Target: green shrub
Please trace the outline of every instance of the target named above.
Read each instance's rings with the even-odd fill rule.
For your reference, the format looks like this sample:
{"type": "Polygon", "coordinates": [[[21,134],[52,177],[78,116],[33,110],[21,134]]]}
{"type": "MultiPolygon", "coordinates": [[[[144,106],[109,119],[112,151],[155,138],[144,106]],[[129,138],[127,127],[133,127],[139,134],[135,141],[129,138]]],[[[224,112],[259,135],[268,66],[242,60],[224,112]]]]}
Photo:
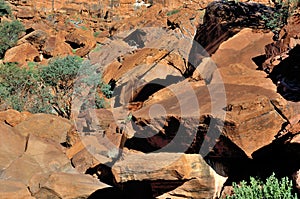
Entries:
{"type": "Polygon", "coordinates": [[[0,17],[8,15],[11,15],[11,9],[7,3],[3,0],[0,0],[0,17]]]}
{"type": "Polygon", "coordinates": [[[0,24],[0,58],[2,58],[3,57],[6,50],[14,46],[18,40],[20,34],[25,30],[24,27],[21,22],[17,21],[18,20],[14,20],[11,22],[5,21],[1,23],[0,24]]]}
{"type": "Polygon", "coordinates": [[[106,106],[106,102],[105,102],[104,98],[99,96],[99,93],[103,94],[106,98],[110,98],[112,95],[111,87],[110,85],[103,82],[101,73],[97,72],[97,70],[96,65],[92,65],[87,61],[86,61],[82,63],[82,67],[80,69],[76,83],[76,88],[75,93],[82,93],[82,89],[84,88],[88,91],[85,95],[81,96],[81,100],[79,100],[83,102],[88,101],[94,101],[94,103],[93,104],[89,104],[91,108],[102,108],[106,106]]]}
{"type": "Polygon", "coordinates": [[[51,107],[48,103],[50,95],[48,95],[40,81],[39,76],[37,70],[32,68],[26,69],[18,67],[16,63],[9,63],[5,64],[0,64],[0,96],[1,102],[4,102],[12,108],[20,111],[27,110],[34,113],[40,112],[44,112],[48,113],[51,111],[51,107]]]}
{"type": "Polygon", "coordinates": [[[261,180],[250,177],[250,184],[248,184],[244,181],[242,181],[239,186],[235,183],[233,183],[234,194],[231,196],[227,196],[226,199],[298,199],[297,194],[293,195],[292,190],[293,185],[291,181],[286,177],[285,177],[280,180],[276,178],[274,173],[268,178],[267,178],[265,183],[264,184],[261,180]]]}
{"type": "Polygon", "coordinates": [[[16,63],[0,64],[0,95],[1,103],[5,103],[15,110],[22,111],[26,110],[35,113],[39,112],[50,113],[56,113],[61,116],[69,119],[71,115],[73,97],[76,92],[80,94],[88,91],[90,99],[82,99],[82,102],[94,100],[94,102],[90,108],[100,108],[105,106],[105,99],[98,93],[103,93],[106,97],[110,97],[112,93],[109,85],[103,83],[100,73],[95,72],[96,70],[95,66],[92,66],[89,61],[83,61],[83,59],[77,56],[69,56],[61,58],[57,58],[49,62],[47,66],[40,67],[36,66],[32,66],[27,69],[18,67],[16,63]],[[75,85],[78,79],[88,85],[88,89],[79,84],[75,85]]]}
{"type": "Polygon", "coordinates": [[[78,71],[81,66],[83,59],[77,56],[68,56],[66,57],[53,59],[48,65],[41,68],[40,74],[41,78],[46,86],[48,87],[49,91],[52,95],[50,103],[58,114],[66,118],[69,118],[71,114],[71,110],[72,96],[74,85],[74,81],[77,75],[78,71]]]}

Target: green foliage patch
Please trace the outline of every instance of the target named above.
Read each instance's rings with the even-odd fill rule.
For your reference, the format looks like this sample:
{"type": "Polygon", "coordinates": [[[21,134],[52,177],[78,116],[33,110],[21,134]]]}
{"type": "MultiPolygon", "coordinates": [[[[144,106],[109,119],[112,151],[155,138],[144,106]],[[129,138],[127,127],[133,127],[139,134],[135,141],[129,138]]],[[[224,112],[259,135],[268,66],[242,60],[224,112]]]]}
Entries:
{"type": "Polygon", "coordinates": [[[11,8],[9,6],[4,0],[0,0],[0,17],[4,16],[11,15],[11,8]]]}
{"type": "Polygon", "coordinates": [[[39,76],[38,71],[32,68],[27,69],[18,67],[16,63],[9,63],[5,64],[0,64],[0,96],[1,102],[4,102],[11,107],[16,110],[21,111],[26,110],[34,113],[41,112],[45,112],[49,113],[51,110],[50,104],[48,102],[51,96],[46,91],[39,76]]]}
{"type": "Polygon", "coordinates": [[[0,58],[2,58],[3,57],[6,50],[12,47],[17,43],[19,36],[25,29],[21,22],[17,21],[19,20],[14,20],[11,22],[5,21],[1,23],[0,24],[0,58]]]}
{"type": "Polygon", "coordinates": [[[266,179],[265,183],[264,184],[261,180],[250,177],[250,185],[249,183],[248,185],[246,181],[242,181],[239,186],[235,183],[233,183],[234,194],[231,196],[227,196],[226,199],[296,199],[298,198],[296,194],[293,194],[292,188],[293,186],[292,181],[285,177],[280,180],[276,178],[274,172],[271,176],[266,179]]]}
{"type": "Polygon", "coordinates": [[[261,16],[262,19],[265,23],[265,27],[271,30],[274,34],[274,39],[277,40],[278,40],[279,32],[283,26],[287,24],[288,18],[293,14],[295,10],[298,5],[298,0],[278,0],[280,1],[274,0],[273,2],[275,3],[274,10],[274,12],[270,13],[263,13],[261,16]]]}
{"type": "Polygon", "coordinates": [[[85,92],[84,88],[77,84],[75,89],[76,81],[80,78],[89,85],[89,90],[94,100],[93,106],[90,108],[101,108],[105,106],[105,99],[97,94],[102,93],[105,97],[110,97],[112,93],[110,86],[102,81],[101,74],[94,72],[96,70],[95,66],[91,65],[89,61],[83,61],[83,59],[77,56],[68,56],[64,57],[59,57],[50,61],[48,65],[44,66],[37,66],[32,64],[27,68],[19,68],[16,63],[8,63],[0,65],[0,95],[1,103],[5,103],[15,110],[22,111],[26,110],[35,113],[41,112],[48,113],[56,113],[61,116],[69,119],[71,115],[73,94],[85,92]]]}

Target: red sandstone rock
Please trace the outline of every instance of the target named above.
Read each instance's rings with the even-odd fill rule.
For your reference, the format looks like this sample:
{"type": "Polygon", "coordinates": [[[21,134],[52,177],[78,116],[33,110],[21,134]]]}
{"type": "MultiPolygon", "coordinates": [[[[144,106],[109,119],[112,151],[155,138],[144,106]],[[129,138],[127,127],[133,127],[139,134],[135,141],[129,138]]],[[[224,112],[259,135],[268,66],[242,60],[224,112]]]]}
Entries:
{"type": "Polygon", "coordinates": [[[13,127],[25,120],[32,115],[31,113],[27,112],[19,112],[15,110],[11,109],[9,109],[6,111],[0,112],[0,120],[13,127]]]}
{"type": "Polygon", "coordinates": [[[72,123],[68,120],[57,116],[47,114],[43,114],[42,113],[38,114],[35,114],[30,117],[26,120],[22,122],[14,127],[14,130],[24,136],[30,135],[30,134],[38,136],[42,138],[46,138],[54,140],[57,143],[62,143],[66,142],[66,139],[68,131],[70,131],[74,130],[72,123]]]}
{"type": "Polygon", "coordinates": [[[32,197],[28,189],[24,183],[23,185],[23,183],[11,180],[2,180],[1,178],[0,183],[0,194],[2,199],[9,199],[17,197],[21,199],[34,199],[34,197],[32,197]]]}
{"type": "Polygon", "coordinates": [[[28,43],[24,43],[24,44],[19,45],[7,50],[4,56],[4,62],[17,62],[21,65],[25,65],[27,61],[28,62],[30,61],[32,62],[37,57],[39,57],[39,53],[37,49],[32,46],[32,45],[28,43]]]}

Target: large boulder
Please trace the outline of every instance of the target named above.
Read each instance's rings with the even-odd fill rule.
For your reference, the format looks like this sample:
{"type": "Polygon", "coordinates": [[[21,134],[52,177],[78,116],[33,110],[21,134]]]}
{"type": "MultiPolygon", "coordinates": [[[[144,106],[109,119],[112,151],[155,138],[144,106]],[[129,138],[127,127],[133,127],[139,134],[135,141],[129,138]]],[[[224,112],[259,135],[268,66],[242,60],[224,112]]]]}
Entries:
{"type": "Polygon", "coordinates": [[[91,194],[97,190],[106,188],[111,187],[88,175],[80,174],[52,173],[48,178],[46,182],[40,185],[41,189],[36,193],[35,192],[34,197],[39,198],[45,198],[49,197],[60,198],[70,199],[75,198],[88,198],[91,194]]]}
{"type": "Polygon", "coordinates": [[[13,47],[9,49],[5,52],[4,58],[4,62],[17,62],[21,65],[25,65],[27,61],[34,61],[36,57],[39,57],[39,53],[37,49],[29,43],[23,43],[23,44],[13,47]]]}
{"type": "Polygon", "coordinates": [[[11,180],[0,180],[0,194],[2,199],[9,199],[13,198],[24,199],[33,199],[35,198],[31,196],[31,194],[25,184],[23,184],[23,183],[11,180]]]}
{"type": "Polygon", "coordinates": [[[40,49],[45,43],[48,37],[48,33],[42,30],[38,29],[26,35],[19,40],[18,43],[23,43],[27,42],[34,46],[36,49],[40,49]]]}
{"type": "Polygon", "coordinates": [[[65,40],[66,42],[70,44],[70,46],[74,49],[76,49],[76,53],[75,54],[79,56],[84,56],[86,55],[95,47],[96,43],[95,39],[91,32],[92,31],[86,31],[79,28],[66,35],[65,40]]]}
{"type": "Polygon", "coordinates": [[[46,173],[58,171],[63,172],[68,172],[73,171],[73,169],[68,158],[66,157],[61,148],[58,144],[50,140],[42,139],[32,134],[27,141],[24,150],[24,154],[13,161],[1,174],[1,179],[11,179],[22,182],[27,185],[32,177],[37,174],[41,174],[46,173]],[[19,165],[21,164],[23,169],[18,169],[19,165]]]}
{"type": "Polygon", "coordinates": [[[27,119],[27,118],[31,116],[31,113],[27,112],[20,112],[12,109],[8,109],[8,110],[0,112],[0,121],[4,122],[9,125],[13,127],[27,119]]]}
{"type": "Polygon", "coordinates": [[[140,181],[147,180],[145,181],[166,180],[188,180],[197,177],[205,179],[214,178],[212,175],[215,172],[210,168],[199,154],[168,153],[151,153],[149,154],[129,154],[122,159],[118,161],[113,165],[112,169],[116,182],[121,183],[132,181],[140,181]]]}
{"type": "Polygon", "coordinates": [[[198,86],[198,83],[190,83],[195,85],[195,95],[190,95],[189,91],[185,89],[186,82],[182,82],[154,94],[149,100],[144,103],[144,107],[137,111],[133,114],[139,124],[149,124],[149,126],[155,126],[155,121],[162,121],[155,132],[161,134],[160,139],[153,139],[159,135],[150,136],[146,131],[140,130],[138,135],[143,136],[145,142],[152,146],[159,146],[158,149],[165,146],[164,140],[173,145],[178,150],[187,150],[194,139],[192,138],[186,139],[190,136],[200,136],[201,138],[200,130],[194,130],[202,127],[200,126],[214,124],[200,119],[200,116],[210,115],[209,118],[214,119],[213,112],[225,114],[223,111],[226,110],[226,117],[223,126],[222,130],[215,129],[216,135],[224,135],[238,146],[249,156],[258,149],[271,143],[282,128],[286,121],[277,111],[277,107],[274,108],[273,101],[282,100],[274,91],[255,86],[229,84],[225,84],[226,95],[226,99],[217,99],[224,101],[223,107],[218,107],[214,110],[210,110],[213,101],[212,97],[218,94],[211,90],[206,86],[198,86]],[[151,114],[151,107],[155,107],[157,103],[164,108],[164,115],[162,120],[159,111],[157,115],[151,114]],[[182,139],[178,139],[171,141],[174,137],[174,131],[177,136],[183,136],[186,140],[182,139]],[[191,103],[196,99],[199,103],[199,108],[195,107],[195,103],[191,103]],[[173,129],[167,127],[177,125],[182,129],[177,128],[173,129]],[[172,118],[178,118],[175,122],[169,119],[172,118]],[[164,120],[167,124],[163,124],[164,120]],[[160,132],[164,129],[164,133],[160,132]],[[180,100],[178,103],[178,97],[180,100]]]}
{"type": "Polygon", "coordinates": [[[11,165],[11,163],[23,154],[25,150],[26,144],[26,138],[14,132],[12,128],[9,126],[1,122],[0,127],[0,132],[1,136],[0,145],[0,170],[2,171],[11,165]]]}
{"type": "Polygon", "coordinates": [[[207,6],[203,21],[203,25],[202,23],[197,30],[195,37],[196,42],[194,44],[190,54],[189,61],[194,62],[193,65],[197,66],[199,63],[203,54],[203,47],[210,55],[216,51],[221,43],[225,41],[240,31],[242,28],[247,27],[258,29],[264,28],[264,23],[261,16],[264,14],[271,13],[273,12],[271,8],[261,4],[253,2],[249,3],[230,1],[226,2],[216,1],[211,3],[207,6]]]}
{"type": "Polygon", "coordinates": [[[24,155],[12,162],[11,165],[2,172],[0,178],[2,179],[9,180],[9,179],[21,182],[27,185],[31,177],[35,175],[36,173],[40,173],[43,171],[42,170],[39,164],[34,158],[34,157],[28,155],[24,155]],[[19,169],[19,165],[23,165],[22,166],[23,169],[19,169]]]}
{"type": "Polygon", "coordinates": [[[158,199],[164,199],[168,198],[177,199],[182,199],[183,195],[186,198],[200,199],[209,198],[216,198],[220,196],[220,190],[221,192],[223,185],[224,187],[225,178],[220,176],[219,177],[216,173],[214,180],[215,186],[212,181],[210,177],[205,179],[196,177],[195,179],[192,179],[186,182],[182,185],[173,190],[156,197],[158,199]]]}
{"type": "Polygon", "coordinates": [[[161,196],[160,198],[168,197],[172,195],[172,199],[178,193],[187,196],[192,196],[196,198],[213,198],[219,194],[227,178],[218,175],[202,158],[199,154],[166,153],[153,153],[149,154],[129,154],[125,156],[123,160],[120,160],[115,163],[111,169],[117,183],[133,182],[138,181],[153,182],[152,188],[156,183],[161,183],[160,189],[163,190],[167,185],[163,183],[165,182],[169,183],[178,181],[179,182],[190,180],[173,191],[161,196]],[[202,193],[193,193],[197,190],[202,193]]]}
{"type": "Polygon", "coordinates": [[[54,115],[39,113],[40,114],[35,114],[31,116],[31,117],[19,124],[14,127],[14,130],[20,134],[24,136],[30,135],[30,134],[38,136],[38,137],[51,139],[58,143],[65,143],[66,141],[67,134],[69,131],[73,131],[75,130],[72,123],[68,120],[54,115]]]}
{"type": "Polygon", "coordinates": [[[50,139],[46,139],[38,137],[34,135],[30,135],[28,141],[26,150],[25,155],[31,156],[37,162],[38,162],[43,172],[51,172],[58,171],[65,172],[72,171],[72,167],[69,160],[66,156],[64,152],[64,150],[60,144],[55,142],[50,139]]]}
{"type": "Polygon", "coordinates": [[[52,35],[47,38],[42,48],[43,53],[45,58],[49,58],[57,56],[67,55],[68,54],[72,54],[72,49],[68,44],[64,42],[65,40],[65,34],[67,34],[63,32],[61,33],[57,33],[56,35],[52,35]]]}

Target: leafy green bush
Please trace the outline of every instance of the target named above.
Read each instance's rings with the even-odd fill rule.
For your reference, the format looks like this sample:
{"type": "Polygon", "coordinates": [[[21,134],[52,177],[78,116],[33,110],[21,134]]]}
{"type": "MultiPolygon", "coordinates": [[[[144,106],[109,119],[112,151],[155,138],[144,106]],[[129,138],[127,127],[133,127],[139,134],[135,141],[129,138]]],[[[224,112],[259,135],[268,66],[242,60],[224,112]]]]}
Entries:
{"type": "Polygon", "coordinates": [[[111,87],[110,85],[103,82],[101,73],[97,71],[96,65],[91,65],[88,61],[84,61],[78,73],[78,78],[76,81],[76,87],[74,91],[75,94],[81,102],[88,103],[90,108],[102,108],[106,106],[105,99],[98,94],[100,93],[109,99],[112,95],[111,87]],[[82,90],[85,89],[86,93],[82,95],[82,90]],[[92,103],[89,101],[93,101],[92,103]]]}
{"type": "Polygon", "coordinates": [[[92,94],[87,97],[93,97],[90,99],[94,101],[92,108],[102,108],[105,104],[105,99],[97,93],[102,93],[107,97],[111,96],[110,86],[104,83],[101,78],[101,74],[95,72],[95,66],[93,66],[88,62],[77,56],[69,56],[61,58],[57,58],[49,62],[47,66],[40,67],[36,66],[32,66],[27,69],[18,67],[16,63],[0,64],[0,98],[2,103],[5,103],[14,109],[21,111],[26,110],[35,113],[39,112],[50,113],[56,112],[59,115],[69,119],[71,115],[72,105],[72,101],[75,93],[83,93],[87,91],[92,94]],[[89,90],[88,90],[80,85],[75,86],[76,80],[80,78],[89,85],[89,90]],[[81,72],[85,70],[85,74],[81,72]]]}
{"type": "Polygon", "coordinates": [[[291,181],[286,177],[285,177],[280,180],[276,178],[274,172],[268,179],[267,177],[265,184],[260,180],[252,177],[250,177],[250,182],[249,186],[245,181],[242,181],[239,186],[235,183],[233,183],[234,195],[230,196],[227,196],[226,199],[298,199],[297,194],[293,195],[292,190],[293,185],[291,181]]]}
{"type": "Polygon", "coordinates": [[[14,46],[18,40],[20,34],[25,30],[23,25],[22,24],[22,23],[17,20],[13,20],[12,22],[5,21],[1,23],[0,24],[0,58],[2,58],[3,57],[6,50],[14,46]]]}
{"type": "Polygon", "coordinates": [[[11,107],[19,111],[27,110],[34,113],[41,112],[50,112],[51,108],[48,102],[50,97],[45,90],[39,78],[38,71],[32,68],[26,69],[18,67],[16,63],[9,63],[5,64],[0,64],[0,96],[1,102],[5,101],[4,102],[11,107]]]}
{"type": "Polygon", "coordinates": [[[7,3],[3,0],[0,0],[0,18],[1,16],[10,15],[11,13],[11,9],[7,3]]]}
{"type": "Polygon", "coordinates": [[[69,118],[71,114],[71,107],[72,99],[71,101],[74,85],[74,81],[77,75],[79,69],[83,60],[77,56],[69,56],[61,58],[60,57],[50,61],[48,65],[41,68],[40,74],[41,78],[45,84],[49,88],[49,92],[52,96],[50,103],[58,114],[64,117],[69,118]]]}

